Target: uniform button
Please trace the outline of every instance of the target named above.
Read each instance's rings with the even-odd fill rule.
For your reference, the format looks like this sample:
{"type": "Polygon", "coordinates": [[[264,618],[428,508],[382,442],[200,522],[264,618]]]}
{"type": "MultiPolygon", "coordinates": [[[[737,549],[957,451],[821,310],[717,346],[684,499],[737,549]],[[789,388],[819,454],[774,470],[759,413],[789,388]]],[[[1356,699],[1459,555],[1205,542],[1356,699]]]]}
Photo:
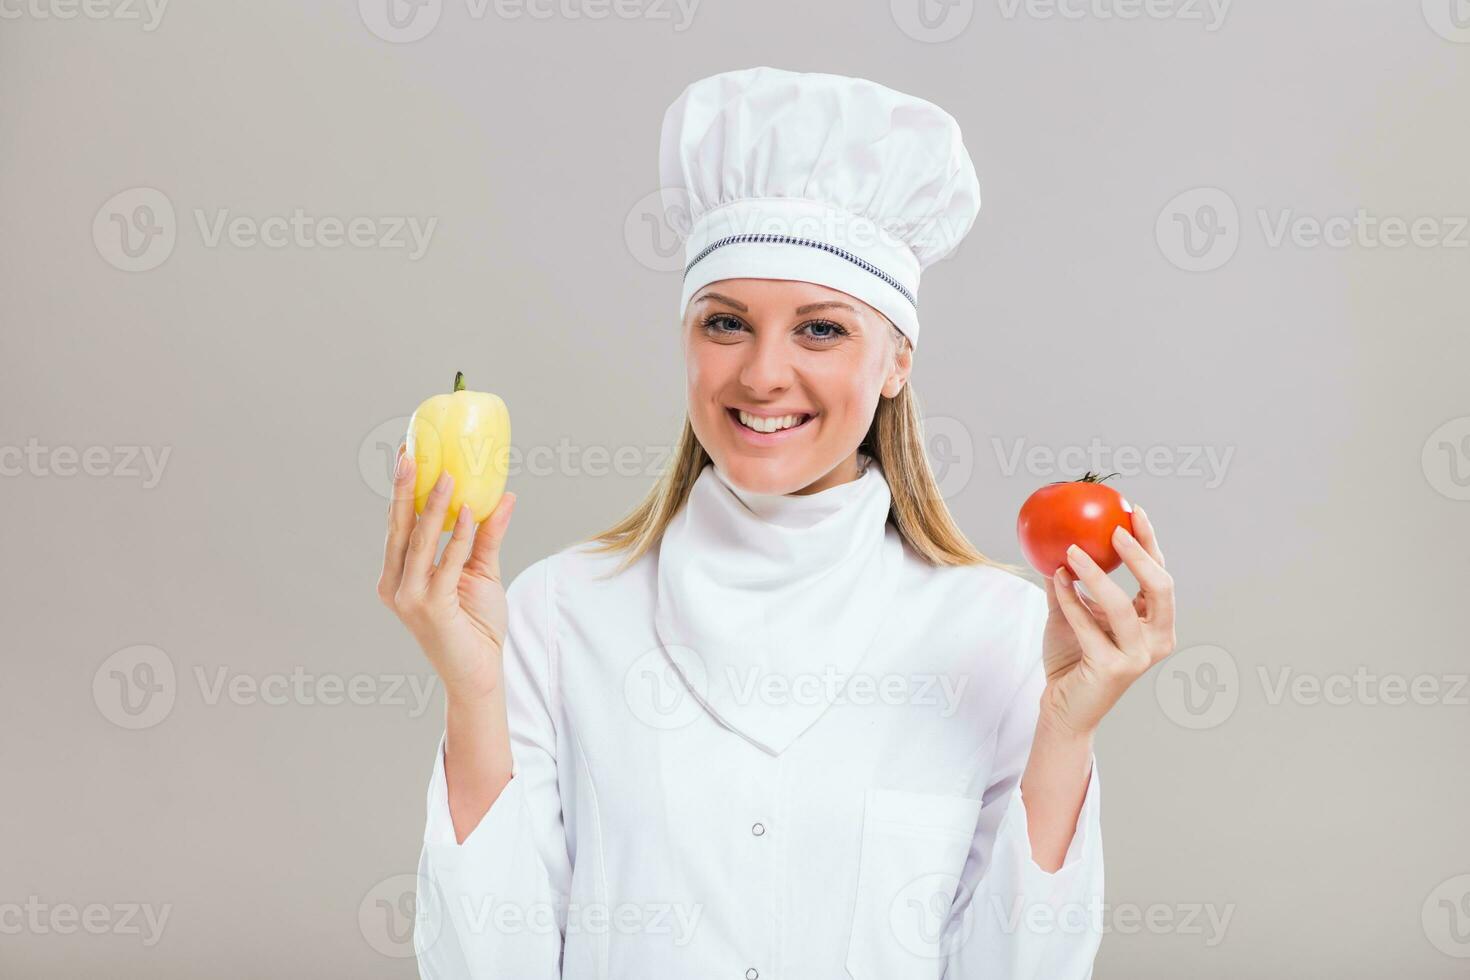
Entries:
{"type": "Polygon", "coordinates": [[[759,976],[758,970],[752,967],[748,969],[745,973],[746,980],[756,980],[759,976]]]}
{"type": "MultiPolygon", "coordinates": [[[[763,823],[757,822],[751,826],[751,833],[755,836],[759,837],[765,835],[766,829],[763,823]]],[[[755,980],[754,976],[750,976],[748,971],[749,980],[755,980]]]]}

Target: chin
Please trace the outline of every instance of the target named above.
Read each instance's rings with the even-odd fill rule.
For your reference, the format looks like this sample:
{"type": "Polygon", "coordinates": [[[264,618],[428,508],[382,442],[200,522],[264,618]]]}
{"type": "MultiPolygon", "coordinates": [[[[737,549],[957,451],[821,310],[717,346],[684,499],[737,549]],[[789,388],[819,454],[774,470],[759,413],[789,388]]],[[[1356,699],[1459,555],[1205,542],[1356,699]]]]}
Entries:
{"type": "Polygon", "coordinates": [[[759,456],[737,447],[726,448],[719,466],[734,484],[742,489],[753,493],[774,494],[788,494],[796,492],[811,484],[818,477],[806,475],[794,460],[784,459],[779,456],[759,456]]]}

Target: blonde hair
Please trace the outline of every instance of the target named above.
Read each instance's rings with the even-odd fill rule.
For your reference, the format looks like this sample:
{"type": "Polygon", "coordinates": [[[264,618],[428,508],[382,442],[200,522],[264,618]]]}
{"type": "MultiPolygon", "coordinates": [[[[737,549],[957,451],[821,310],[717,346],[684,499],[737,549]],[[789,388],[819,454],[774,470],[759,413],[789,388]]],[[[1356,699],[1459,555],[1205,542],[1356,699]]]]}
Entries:
{"type": "MultiPolygon", "coordinates": [[[[881,397],[868,431],[859,448],[874,458],[887,480],[892,495],[888,519],[911,548],[926,561],[935,566],[988,565],[1011,569],[984,556],[959,529],[940,493],[925,452],[919,406],[911,384],[906,382],[895,397],[881,397]]],[[[614,526],[585,540],[595,553],[626,552],[614,574],[630,566],[658,543],[670,522],[686,501],[699,474],[712,459],[700,443],[686,414],[678,441],[668,466],[643,501],[614,526]]],[[[909,339],[894,328],[895,343],[908,346],[909,339]]]]}

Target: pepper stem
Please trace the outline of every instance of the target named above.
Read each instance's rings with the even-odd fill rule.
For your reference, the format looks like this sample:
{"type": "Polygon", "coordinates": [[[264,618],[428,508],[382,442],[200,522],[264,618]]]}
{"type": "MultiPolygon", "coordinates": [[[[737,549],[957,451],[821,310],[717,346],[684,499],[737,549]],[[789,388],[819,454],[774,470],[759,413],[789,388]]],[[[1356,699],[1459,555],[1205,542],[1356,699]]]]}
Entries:
{"type": "Polygon", "coordinates": [[[459,392],[465,390],[464,373],[462,372],[457,372],[454,379],[453,392],[459,392]]]}

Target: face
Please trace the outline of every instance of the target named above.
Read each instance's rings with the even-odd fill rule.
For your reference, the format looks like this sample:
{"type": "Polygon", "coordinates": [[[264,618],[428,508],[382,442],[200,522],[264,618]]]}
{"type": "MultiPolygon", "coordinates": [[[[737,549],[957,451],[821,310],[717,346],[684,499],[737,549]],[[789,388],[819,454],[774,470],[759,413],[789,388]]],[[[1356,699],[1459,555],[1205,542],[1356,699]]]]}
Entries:
{"type": "Polygon", "coordinates": [[[892,324],[881,313],[846,293],[813,283],[774,279],[726,279],[701,287],[688,306],[683,325],[691,427],[710,456],[736,486],[758,493],[813,493],[857,477],[857,450],[871,424],[880,397],[896,396],[909,376],[913,356],[906,343],[898,343],[892,324]]]}

